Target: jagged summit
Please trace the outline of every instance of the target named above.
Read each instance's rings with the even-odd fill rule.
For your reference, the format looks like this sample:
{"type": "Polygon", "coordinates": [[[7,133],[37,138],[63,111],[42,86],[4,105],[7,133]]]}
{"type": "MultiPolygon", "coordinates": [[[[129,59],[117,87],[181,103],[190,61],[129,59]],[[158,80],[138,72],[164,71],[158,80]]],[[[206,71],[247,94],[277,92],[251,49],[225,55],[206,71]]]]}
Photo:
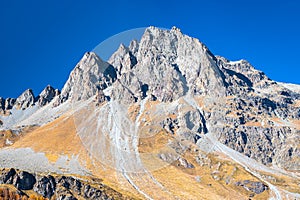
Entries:
{"type": "Polygon", "coordinates": [[[37,99],[38,104],[41,106],[43,106],[47,104],[53,100],[54,98],[60,94],[60,90],[56,89],[55,90],[52,86],[48,85],[49,86],[46,86],[42,92],[38,95],[36,99],[37,99]]]}
{"type": "Polygon", "coordinates": [[[54,87],[47,85],[39,95],[35,97],[35,96],[32,89],[28,89],[23,92],[20,96],[15,99],[13,98],[9,98],[3,99],[5,98],[0,97],[0,113],[5,115],[9,114],[11,109],[24,110],[31,107],[36,106],[34,105],[44,106],[49,103],[57,96],[60,94],[60,90],[52,88],[54,87]]]}
{"type": "MultiPolygon", "coordinates": [[[[188,92],[195,94],[213,94],[217,96],[223,96],[225,93],[224,73],[217,67],[216,59],[204,45],[198,40],[182,34],[178,28],[174,27],[170,30],[162,30],[154,27],[150,27],[146,29],[139,43],[135,40],[131,42],[129,47],[126,47],[122,44],[110,58],[107,63],[101,60],[96,54],[91,52],[85,54],[80,62],[76,65],[63,89],[57,104],[62,103],[74,95],[72,88],[77,88],[78,92],[75,99],[86,99],[96,94],[97,88],[104,89],[111,85],[117,80],[114,88],[119,88],[114,94],[127,91],[130,95],[129,99],[140,99],[141,87],[147,85],[149,95],[152,95],[162,101],[174,101],[188,92]],[[99,69],[106,69],[105,74],[99,75],[99,69]],[[131,80],[137,80],[134,82],[123,82],[125,77],[131,80]]],[[[123,100],[123,97],[116,97],[116,99],[123,100]]]]}
{"type": "MultiPolygon", "coordinates": [[[[61,92],[48,85],[36,98],[31,90],[27,90],[16,99],[0,99],[0,142],[4,148],[0,150],[0,168],[16,168],[33,172],[79,175],[81,180],[88,175],[88,182],[98,178],[111,185],[119,191],[135,195],[140,199],[234,199],[299,198],[300,148],[300,99],[299,86],[279,83],[270,79],[262,72],[256,69],[246,60],[232,61],[220,56],[216,56],[198,39],[187,36],[174,26],[171,30],[164,30],[154,27],[149,27],[145,31],[140,41],[132,40],[128,48],[122,43],[106,62],[93,52],[86,52],[72,71],[61,92]]],[[[61,180],[50,183],[47,176],[32,185],[43,188],[36,190],[45,196],[43,187],[48,191],[47,198],[60,191],[51,186],[56,184],[68,187],[66,192],[73,188],[80,192],[92,189],[79,187],[83,182],[75,179],[61,180]]],[[[0,184],[6,183],[2,177],[10,176],[4,171],[0,177],[0,184]]],[[[88,192],[90,197],[96,193],[88,192]]]]}
{"type": "Polygon", "coordinates": [[[114,67],[108,63],[104,61],[93,52],[86,52],[80,62],[76,65],[74,69],[71,73],[61,92],[58,99],[56,101],[56,105],[59,105],[67,100],[71,98],[76,101],[79,100],[85,100],[95,95],[97,90],[100,89],[102,90],[108,87],[116,78],[116,71],[114,67]]]}
{"type": "MultiPolygon", "coordinates": [[[[231,92],[227,87],[237,80],[226,78],[226,75],[233,76],[232,70],[238,73],[245,73],[250,81],[246,80],[242,80],[246,85],[250,86],[256,85],[264,79],[268,79],[263,73],[256,70],[246,61],[232,62],[222,57],[215,57],[203,43],[196,39],[183,34],[179,28],[173,26],[171,30],[164,30],[151,26],[145,30],[140,42],[132,40],[128,48],[122,43],[106,63],[100,57],[93,52],[87,52],[73,70],[70,75],[60,94],[56,92],[57,97],[54,104],[56,107],[69,99],[80,100],[85,100],[95,95],[98,90],[103,90],[110,86],[117,80],[115,88],[119,88],[117,94],[122,90],[130,94],[130,99],[141,99],[142,86],[148,88],[147,94],[153,96],[161,101],[172,101],[188,93],[195,95],[203,95],[208,94],[216,96],[223,96],[231,92]],[[122,81],[125,77],[136,81],[131,83],[122,81]],[[119,84],[123,86],[116,86],[119,84]]],[[[53,99],[54,91],[47,91],[51,97],[46,100],[40,100],[40,104],[45,104],[53,99]]],[[[262,88],[266,83],[259,83],[262,88]]],[[[120,100],[121,97],[115,97],[120,100]]],[[[45,94],[40,95],[45,97],[45,94]]]]}

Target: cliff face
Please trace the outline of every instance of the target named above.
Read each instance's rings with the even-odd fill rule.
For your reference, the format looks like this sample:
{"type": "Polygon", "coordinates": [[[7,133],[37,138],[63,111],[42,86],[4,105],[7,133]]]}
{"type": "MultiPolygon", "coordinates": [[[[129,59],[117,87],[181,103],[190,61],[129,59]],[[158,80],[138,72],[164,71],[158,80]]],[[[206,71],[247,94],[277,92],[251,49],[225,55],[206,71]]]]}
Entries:
{"type": "MultiPolygon", "coordinates": [[[[129,47],[121,45],[108,61],[104,61],[92,52],[86,53],[71,73],[61,93],[49,86],[36,98],[30,89],[16,99],[0,99],[0,110],[4,111],[0,119],[0,126],[11,129],[15,133],[32,124],[40,127],[13,144],[16,140],[11,140],[9,154],[17,157],[15,148],[28,146],[45,153],[46,158],[50,151],[60,158],[62,154],[72,155],[71,160],[88,172],[95,174],[101,169],[100,177],[105,176],[105,169],[119,177],[114,181],[111,176],[106,177],[109,182],[125,183],[122,189],[136,192],[143,198],[172,199],[176,198],[193,199],[204,196],[199,192],[199,188],[204,188],[211,198],[225,198],[244,188],[243,192],[235,194],[235,198],[257,197],[262,198],[269,195],[278,198],[286,194],[296,198],[299,191],[300,147],[300,98],[299,87],[280,83],[272,80],[245,60],[230,61],[222,57],[213,55],[206,46],[196,39],[183,34],[178,28],[174,27],[170,30],[163,30],[153,27],[148,27],[140,41],[132,41],[129,47]],[[63,138],[79,148],[68,147],[67,152],[46,145],[45,149],[29,143],[31,138],[35,138],[39,141],[45,141],[36,137],[41,133],[49,138],[49,144],[62,145],[63,138]],[[183,183],[178,185],[175,179],[175,174],[182,178],[183,183]],[[287,185],[278,184],[279,179],[287,185]],[[76,142],[69,139],[76,136],[76,142]],[[186,189],[182,184],[190,185],[186,189]],[[71,117],[74,124],[69,121],[71,117]]],[[[0,152],[5,161],[1,167],[14,167],[14,162],[21,166],[20,162],[12,160],[0,152]]],[[[59,164],[55,163],[52,169],[56,169],[59,164]]],[[[35,170],[45,170],[37,166],[35,170]]]]}

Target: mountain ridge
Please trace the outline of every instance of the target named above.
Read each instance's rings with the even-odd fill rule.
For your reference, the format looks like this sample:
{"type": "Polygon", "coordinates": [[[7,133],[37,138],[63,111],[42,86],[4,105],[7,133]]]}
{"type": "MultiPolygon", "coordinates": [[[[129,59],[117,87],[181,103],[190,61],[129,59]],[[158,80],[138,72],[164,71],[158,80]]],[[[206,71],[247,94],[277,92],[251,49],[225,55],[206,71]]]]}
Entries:
{"type": "MultiPolygon", "coordinates": [[[[74,68],[60,93],[50,86],[46,87],[36,99],[31,90],[27,90],[16,100],[11,99],[7,100],[0,99],[1,107],[5,112],[0,118],[3,131],[12,130],[12,134],[3,141],[8,149],[4,149],[17,157],[16,150],[21,146],[48,152],[62,159],[63,150],[49,147],[45,149],[31,146],[29,138],[34,138],[38,141],[44,141],[37,136],[42,133],[59,145],[63,133],[71,137],[71,133],[81,140],[75,144],[88,151],[89,159],[73,150],[69,153],[78,155],[69,157],[79,168],[98,174],[94,167],[84,163],[90,159],[96,163],[100,162],[103,169],[112,168],[120,180],[127,182],[126,190],[133,191],[147,199],[156,198],[164,198],[171,199],[175,197],[196,199],[189,190],[196,192],[198,185],[185,179],[187,174],[206,177],[214,183],[216,188],[219,184],[231,191],[236,191],[236,187],[249,187],[249,179],[257,183],[257,187],[265,184],[267,189],[262,191],[263,195],[269,195],[279,199],[284,195],[299,197],[299,187],[295,186],[299,184],[300,154],[299,142],[300,138],[300,94],[296,86],[287,85],[271,80],[262,72],[254,68],[249,62],[242,60],[234,62],[220,56],[214,56],[205,45],[198,40],[183,34],[176,26],[169,30],[163,30],[153,27],[148,27],[140,41],[133,40],[128,47],[121,45],[106,63],[93,52],[87,52],[74,68]],[[189,183],[190,188],[180,188],[187,193],[182,194],[175,189],[175,182],[167,182],[160,172],[166,169],[179,173],[181,177],[189,183]],[[13,137],[30,125],[36,125],[37,129],[27,133],[16,144],[13,137]],[[223,165],[231,169],[232,165],[221,159],[223,157],[232,161],[241,172],[243,176],[222,169],[223,165]],[[287,186],[276,183],[280,175],[287,186]],[[69,129],[71,118],[74,122],[75,128],[69,129]],[[208,171],[208,176],[201,173],[201,169],[208,171]],[[158,194],[149,188],[162,192],[158,194]]],[[[14,167],[13,161],[0,151],[0,157],[5,161],[0,167],[14,167]]],[[[106,179],[120,187],[113,177],[107,176],[106,179]]],[[[15,161],[15,166],[23,167],[24,163],[15,161]]],[[[208,186],[200,185],[210,194],[208,186]]],[[[239,198],[249,195],[245,191],[239,198]]],[[[219,199],[225,194],[217,193],[219,199]]],[[[34,161],[34,153],[25,152],[31,155],[34,161]]],[[[71,166],[65,165],[66,171],[71,166]]]]}

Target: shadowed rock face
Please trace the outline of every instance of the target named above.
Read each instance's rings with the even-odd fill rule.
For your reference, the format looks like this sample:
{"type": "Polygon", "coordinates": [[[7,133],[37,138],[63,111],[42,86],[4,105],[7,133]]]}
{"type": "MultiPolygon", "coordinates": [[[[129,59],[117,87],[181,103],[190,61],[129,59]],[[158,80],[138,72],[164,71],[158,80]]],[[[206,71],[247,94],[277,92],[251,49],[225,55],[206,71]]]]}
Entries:
{"type": "Polygon", "coordinates": [[[16,99],[16,103],[15,103],[14,107],[18,109],[23,109],[23,110],[29,107],[34,105],[35,98],[33,93],[31,89],[29,89],[24,92],[16,99]]]}
{"type": "Polygon", "coordinates": [[[63,88],[61,93],[56,101],[56,106],[57,106],[69,99],[76,101],[82,100],[86,100],[91,97],[95,95],[98,89],[102,90],[106,88],[111,85],[116,79],[116,71],[114,67],[106,62],[102,61],[95,53],[89,52],[84,55],[81,61],[77,64],[75,68],[71,73],[66,83],[63,88]]]}
{"type": "Polygon", "coordinates": [[[37,98],[37,103],[41,106],[43,106],[47,104],[52,101],[52,99],[58,95],[59,95],[60,91],[59,90],[55,90],[54,88],[49,85],[40,93],[40,94],[37,98]]]}
{"type": "Polygon", "coordinates": [[[131,199],[124,196],[110,188],[104,185],[100,182],[94,182],[89,184],[81,180],[77,179],[73,177],[65,176],[58,176],[54,177],[50,175],[44,176],[38,174],[34,174],[24,171],[17,171],[12,168],[10,169],[2,169],[0,173],[0,184],[9,184],[15,186],[23,196],[27,196],[20,191],[25,190],[33,190],[38,194],[45,198],[51,199],[55,195],[55,199],[76,199],[79,197],[86,199],[131,199]],[[100,186],[97,188],[90,185],[91,184],[100,186]]]}

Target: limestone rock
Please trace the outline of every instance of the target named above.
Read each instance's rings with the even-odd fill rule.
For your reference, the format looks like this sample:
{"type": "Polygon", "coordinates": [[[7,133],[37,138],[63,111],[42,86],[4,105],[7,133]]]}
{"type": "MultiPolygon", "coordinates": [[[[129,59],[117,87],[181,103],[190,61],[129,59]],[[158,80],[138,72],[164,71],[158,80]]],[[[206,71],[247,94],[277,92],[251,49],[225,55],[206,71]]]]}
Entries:
{"type": "Polygon", "coordinates": [[[35,185],[34,186],[33,190],[44,197],[48,198],[49,199],[54,195],[56,188],[56,182],[54,177],[50,175],[48,176],[38,177],[38,179],[35,185]]]}
{"type": "Polygon", "coordinates": [[[34,105],[35,101],[35,98],[33,93],[31,89],[28,89],[22,93],[16,100],[14,107],[17,109],[21,109],[23,110],[34,105]]]}
{"type": "Polygon", "coordinates": [[[129,51],[136,57],[137,51],[138,53],[139,46],[139,42],[136,40],[132,40],[130,43],[129,47],[129,51]]]}
{"type": "MultiPolygon", "coordinates": [[[[61,176],[56,174],[55,176],[50,175],[44,176],[37,174],[31,173],[24,171],[20,171],[12,168],[10,169],[3,169],[0,173],[0,184],[8,184],[15,187],[19,190],[32,190],[41,195],[45,198],[51,199],[54,197],[57,199],[77,199],[78,197],[81,199],[91,199],[89,200],[98,199],[124,199],[123,195],[101,183],[102,182],[97,182],[93,183],[92,181],[86,182],[80,179],[74,178],[70,176],[61,176]],[[96,187],[90,185],[97,185],[97,189],[96,187]]],[[[130,199],[129,197],[125,199],[130,199]]]]}
{"type": "Polygon", "coordinates": [[[51,101],[52,101],[53,98],[59,94],[59,90],[55,90],[54,88],[49,85],[39,94],[38,98],[37,96],[37,101],[38,105],[43,106],[47,104],[51,101]]]}
{"type": "Polygon", "coordinates": [[[114,66],[119,76],[124,73],[127,72],[129,72],[132,68],[137,63],[136,58],[130,50],[122,44],[121,44],[117,51],[112,55],[108,61],[108,63],[109,63],[114,66]]]}
{"type": "Polygon", "coordinates": [[[16,99],[12,98],[8,98],[6,99],[5,100],[4,109],[7,110],[13,109],[12,108],[15,104],[16,103],[16,99]]]}
{"type": "Polygon", "coordinates": [[[96,54],[92,52],[87,52],[83,57],[80,62],[76,65],[75,69],[72,71],[57,100],[56,105],[59,105],[69,99],[76,101],[81,100],[86,100],[91,97],[95,95],[98,89],[102,90],[113,84],[112,83],[116,80],[117,76],[116,72],[114,67],[108,63],[101,60],[96,54]]]}
{"type": "Polygon", "coordinates": [[[253,192],[257,194],[259,194],[265,191],[266,190],[268,190],[268,186],[261,182],[256,182],[248,180],[243,180],[245,181],[237,182],[236,184],[237,186],[241,186],[245,189],[249,191],[253,192]]]}
{"type": "Polygon", "coordinates": [[[0,98],[0,111],[4,111],[5,109],[5,99],[1,97],[0,98]]]}

